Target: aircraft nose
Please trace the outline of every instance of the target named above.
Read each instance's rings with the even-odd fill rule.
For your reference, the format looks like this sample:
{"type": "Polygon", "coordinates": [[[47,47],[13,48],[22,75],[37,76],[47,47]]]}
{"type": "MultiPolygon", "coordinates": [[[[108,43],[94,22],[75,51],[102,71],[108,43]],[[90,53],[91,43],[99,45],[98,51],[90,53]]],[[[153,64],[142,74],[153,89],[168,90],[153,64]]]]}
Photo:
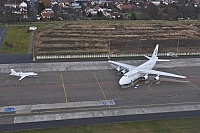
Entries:
{"type": "Polygon", "coordinates": [[[127,78],[123,77],[119,80],[119,85],[123,85],[128,84],[126,79],[127,78]]]}
{"type": "Polygon", "coordinates": [[[123,83],[121,79],[119,81],[119,85],[123,85],[123,83]]]}

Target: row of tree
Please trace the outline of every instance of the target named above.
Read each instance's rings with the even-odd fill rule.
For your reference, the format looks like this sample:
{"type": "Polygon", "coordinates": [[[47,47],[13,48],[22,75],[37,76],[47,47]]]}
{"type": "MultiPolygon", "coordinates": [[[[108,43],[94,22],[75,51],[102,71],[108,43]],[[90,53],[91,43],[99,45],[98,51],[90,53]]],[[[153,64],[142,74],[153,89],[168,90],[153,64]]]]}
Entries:
{"type": "MultiPolygon", "coordinates": [[[[118,10],[114,9],[114,10],[119,13],[115,17],[119,16],[121,17],[117,19],[122,19],[141,20],[177,20],[181,18],[182,19],[200,19],[200,6],[196,7],[192,6],[186,6],[183,4],[171,4],[163,6],[155,6],[154,4],[150,3],[148,5],[141,8],[135,8],[131,10],[118,10]]],[[[97,15],[94,16],[94,18],[104,18],[101,13],[98,12],[97,15]]],[[[91,13],[87,16],[92,17],[91,13]]]]}
{"type": "MultiPolygon", "coordinates": [[[[142,20],[177,20],[178,18],[187,19],[200,19],[200,6],[195,7],[194,5],[187,6],[184,4],[171,4],[163,6],[155,6],[154,4],[150,3],[145,6],[141,8],[135,8],[131,10],[121,10],[117,9],[114,5],[114,3],[109,3],[109,5],[107,4],[105,5],[112,9],[111,15],[114,11],[115,13],[117,12],[115,19],[121,19],[142,20]]],[[[95,15],[90,14],[92,13],[86,14],[84,8],[78,9],[65,9],[61,7],[58,6],[60,5],[53,5],[54,17],[55,19],[59,17],[61,17],[65,20],[71,18],[73,15],[78,16],[84,16],[84,18],[95,19],[108,19],[110,18],[104,16],[102,12],[100,11],[95,15]],[[67,17],[63,15],[67,14],[71,17],[67,17]]],[[[23,19],[23,14],[19,14],[13,13],[16,11],[20,12],[18,8],[2,7],[1,5],[0,12],[0,22],[4,23],[9,22],[22,22],[27,21],[23,19]]],[[[35,3],[35,8],[31,8],[29,4],[28,6],[28,10],[27,14],[28,16],[28,21],[31,21],[35,20],[36,19],[36,15],[41,14],[41,11],[45,9],[45,4],[41,3],[35,3]],[[34,19],[29,19],[32,18],[34,19]]],[[[1,0],[1,2],[3,1],[7,1],[5,0],[1,0]]]]}
{"type": "Polygon", "coordinates": [[[149,4],[147,8],[140,9],[136,9],[136,10],[132,12],[135,13],[135,19],[140,19],[155,20],[153,19],[160,20],[177,20],[178,18],[189,19],[200,19],[200,7],[188,6],[174,4],[170,4],[167,6],[156,6],[152,4],[149,4]]]}

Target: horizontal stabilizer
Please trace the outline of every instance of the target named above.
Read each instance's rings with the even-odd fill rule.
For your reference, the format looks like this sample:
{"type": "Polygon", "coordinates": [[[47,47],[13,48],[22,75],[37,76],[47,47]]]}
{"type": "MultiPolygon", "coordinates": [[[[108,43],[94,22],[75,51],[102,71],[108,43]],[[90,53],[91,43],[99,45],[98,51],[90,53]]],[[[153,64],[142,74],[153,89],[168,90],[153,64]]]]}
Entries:
{"type": "MultiPolygon", "coordinates": [[[[169,61],[171,60],[161,59],[156,59],[156,61],[169,61]]],[[[143,56],[150,60],[152,58],[150,57],[145,55],[143,56]]]]}
{"type": "Polygon", "coordinates": [[[146,55],[143,56],[150,60],[152,58],[146,55]]]}

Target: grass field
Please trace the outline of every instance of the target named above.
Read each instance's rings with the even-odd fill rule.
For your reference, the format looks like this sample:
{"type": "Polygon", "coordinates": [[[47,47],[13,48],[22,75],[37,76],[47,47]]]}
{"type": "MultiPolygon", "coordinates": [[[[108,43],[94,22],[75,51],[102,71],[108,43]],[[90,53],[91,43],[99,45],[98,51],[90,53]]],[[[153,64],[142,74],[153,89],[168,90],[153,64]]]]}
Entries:
{"type": "Polygon", "coordinates": [[[1,25],[0,23],[0,27],[8,28],[7,29],[7,33],[5,38],[4,41],[2,48],[0,51],[0,53],[27,53],[28,51],[29,46],[30,42],[30,38],[31,32],[26,32],[28,31],[30,26],[35,26],[39,29],[46,27],[44,26],[53,24],[51,25],[60,24],[58,23],[51,22],[53,23],[48,22],[50,23],[32,23],[14,24],[9,24],[1,25]],[[14,45],[14,49],[11,47],[6,46],[5,43],[6,41],[10,44],[14,45]]]}
{"type": "Polygon", "coordinates": [[[10,45],[11,43],[14,47],[14,48],[6,46],[6,45],[3,45],[1,52],[4,53],[26,53],[28,49],[30,42],[30,33],[27,33],[27,31],[29,28],[29,26],[12,26],[8,27],[7,33],[4,41],[4,44],[5,44],[6,40],[10,45]]]}
{"type": "MultiPolygon", "coordinates": [[[[16,131],[13,133],[199,133],[200,131],[200,117],[195,117],[191,118],[186,118],[168,119],[158,120],[138,121],[131,122],[115,123],[110,123],[102,124],[90,125],[76,126],[62,127],[43,129],[28,130],[20,131],[16,131]]],[[[11,133],[13,132],[9,132],[7,133],[11,133]]]]}

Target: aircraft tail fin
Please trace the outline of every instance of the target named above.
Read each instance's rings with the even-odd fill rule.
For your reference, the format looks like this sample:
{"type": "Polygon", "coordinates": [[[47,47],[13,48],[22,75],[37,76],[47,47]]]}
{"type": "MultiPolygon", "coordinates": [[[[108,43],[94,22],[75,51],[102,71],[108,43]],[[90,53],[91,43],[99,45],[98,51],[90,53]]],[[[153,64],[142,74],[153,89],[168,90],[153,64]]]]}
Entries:
{"type": "Polygon", "coordinates": [[[158,56],[158,50],[159,44],[157,44],[155,48],[151,57],[150,57],[146,55],[143,56],[150,60],[151,59],[157,59],[158,61],[157,57],[158,59],[157,54],[158,56]]]}
{"type": "Polygon", "coordinates": [[[159,44],[157,44],[154,50],[151,58],[155,58],[153,59],[157,58],[158,52],[158,50],[159,44]]]}
{"type": "Polygon", "coordinates": [[[150,60],[150,59],[154,59],[156,61],[169,61],[171,60],[162,59],[158,59],[157,54],[158,56],[158,50],[159,44],[157,44],[155,48],[151,57],[145,55],[146,58],[150,60]]]}
{"type": "Polygon", "coordinates": [[[11,69],[11,74],[9,75],[12,75],[16,73],[17,72],[13,69],[11,69]]]}

